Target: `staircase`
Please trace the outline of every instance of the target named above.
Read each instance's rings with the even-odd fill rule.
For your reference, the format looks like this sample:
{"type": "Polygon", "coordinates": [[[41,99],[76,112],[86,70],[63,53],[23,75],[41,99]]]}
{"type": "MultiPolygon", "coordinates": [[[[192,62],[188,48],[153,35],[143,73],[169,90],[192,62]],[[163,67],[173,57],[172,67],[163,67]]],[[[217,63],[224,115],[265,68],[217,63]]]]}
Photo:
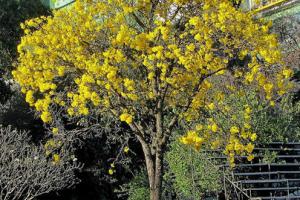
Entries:
{"type": "MultiPolygon", "coordinates": [[[[287,143],[275,142],[262,146],[255,149],[255,158],[252,162],[248,162],[245,156],[239,157],[237,164],[233,171],[231,169],[231,182],[241,190],[239,193],[234,186],[234,191],[230,191],[226,199],[241,199],[264,200],[275,200],[279,199],[283,200],[296,199],[300,199],[300,143],[287,143]],[[269,155],[267,160],[265,154],[269,155]],[[237,194],[233,197],[232,193],[237,194]]],[[[223,165],[225,171],[229,168],[228,164],[223,165]]],[[[218,159],[223,159],[221,155],[218,159]]]]}

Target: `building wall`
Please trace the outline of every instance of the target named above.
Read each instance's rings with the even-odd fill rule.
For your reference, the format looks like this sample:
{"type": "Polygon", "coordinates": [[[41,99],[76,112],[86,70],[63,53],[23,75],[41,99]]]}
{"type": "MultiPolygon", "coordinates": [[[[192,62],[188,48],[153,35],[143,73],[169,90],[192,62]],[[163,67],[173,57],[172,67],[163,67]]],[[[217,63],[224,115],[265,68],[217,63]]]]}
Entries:
{"type": "Polygon", "coordinates": [[[64,7],[75,1],[76,0],[40,0],[45,6],[51,9],[56,9],[64,7]]]}

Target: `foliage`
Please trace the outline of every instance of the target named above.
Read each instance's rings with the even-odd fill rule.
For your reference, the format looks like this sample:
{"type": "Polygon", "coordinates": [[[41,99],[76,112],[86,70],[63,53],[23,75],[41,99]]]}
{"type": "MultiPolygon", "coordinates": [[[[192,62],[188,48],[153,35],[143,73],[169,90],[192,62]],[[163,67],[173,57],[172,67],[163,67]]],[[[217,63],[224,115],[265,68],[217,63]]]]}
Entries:
{"type": "Polygon", "coordinates": [[[272,151],[272,152],[267,150],[267,151],[264,152],[264,156],[262,160],[262,163],[269,163],[267,164],[275,163],[277,156],[277,152],[272,151]]]}
{"type": "Polygon", "coordinates": [[[209,195],[213,193],[218,193],[221,188],[221,174],[220,170],[215,164],[208,160],[209,156],[208,153],[202,152],[198,152],[191,148],[179,143],[178,141],[174,141],[170,146],[170,150],[166,154],[166,162],[168,163],[169,169],[167,173],[171,174],[170,176],[174,178],[174,182],[173,184],[175,188],[177,199],[203,199],[205,195],[209,195]]]}
{"type": "Polygon", "coordinates": [[[5,128],[1,127],[0,130],[0,194],[0,199],[19,199],[30,200],[52,191],[56,191],[71,187],[79,181],[75,177],[75,171],[80,169],[82,167],[77,163],[72,161],[68,154],[61,155],[54,152],[46,158],[44,148],[41,146],[35,146],[30,140],[26,132],[14,130],[9,127],[5,128]]]}
{"type": "Polygon", "coordinates": [[[121,192],[126,192],[126,195],[128,195],[128,200],[141,200],[150,199],[149,186],[147,175],[147,173],[145,169],[142,169],[142,170],[135,173],[133,178],[130,181],[130,182],[121,186],[121,192]]]}
{"type": "MultiPolygon", "coordinates": [[[[294,94],[292,93],[283,96],[275,102],[266,103],[260,100],[260,98],[256,97],[255,92],[252,88],[249,88],[241,94],[228,96],[224,102],[225,107],[226,105],[227,112],[218,111],[217,109],[213,112],[211,114],[220,127],[226,127],[231,126],[233,120],[238,126],[236,127],[241,130],[241,137],[249,138],[253,142],[264,144],[277,141],[298,141],[300,138],[299,119],[300,103],[294,100],[294,94]]],[[[216,149],[218,145],[214,146],[212,142],[211,148],[216,149]]],[[[236,144],[234,148],[239,148],[236,144]]]]}
{"type": "Polygon", "coordinates": [[[299,141],[300,137],[300,125],[299,121],[300,111],[300,102],[293,102],[293,96],[289,95],[283,98],[279,101],[275,107],[271,107],[261,104],[256,106],[253,119],[252,124],[254,130],[259,136],[257,142],[262,143],[267,143],[271,142],[278,141],[292,142],[299,141]]]}
{"type": "MultiPolygon", "coordinates": [[[[226,148],[225,152],[233,165],[234,155],[246,153],[251,161],[253,146],[253,133],[242,136],[240,124],[232,124],[222,128],[209,112],[216,110],[226,112],[224,97],[241,94],[248,86],[255,88],[257,94],[269,103],[274,103],[274,99],[285,94],[292,85],[288,81],[293,71],[282,65],[280,52],[275,35],[269,33],[269,25],[260,20],[254,20],[251,13],[244,13],[234,7],[230,0],[169,0],[163,1],[153,0],[122,1],[116,0],[100,1],[78,0],[70,9],[54,11],[53,16],[36,18],[28,21],[21,25],[26,33],[18,47],[19,57],[19,66],[12,74],[22,87],[22,92],[26,93],[26,101],[39,112],[42,120],[46,123],[54,125],[53,106],[58,105],[65,109],[69,116],[83,118],[93,114],[110,115],[128,125],[142,146],[145,157],[152,199],[158,199],[160,194],[163,158],[166,146],[176,126],[183,123],[187,130],[187,136],[180,138],[182,142],[199,149],[203,143],[213,143],[226,148]],[[91,113],[92,108],[96,108],[96,112],[91,113]]],[[[251,118],[251,109],[244,105],[244,118],[251,118]]]]}
{"type": "Polygon", "coordinates": [[[288,16],[282,17],[278,19],[273,22],[272,32],[276,33],[278,36],[278,38],[282,47],[284,56],[284,60],[287,64],[287,65],[292,67],[298,70],[300,70],[299,66],[300,60],[300,37],[298,33],[299,33],[300,29],[300,21],[299,14],[295,14],[295,16],[288,16]]]}

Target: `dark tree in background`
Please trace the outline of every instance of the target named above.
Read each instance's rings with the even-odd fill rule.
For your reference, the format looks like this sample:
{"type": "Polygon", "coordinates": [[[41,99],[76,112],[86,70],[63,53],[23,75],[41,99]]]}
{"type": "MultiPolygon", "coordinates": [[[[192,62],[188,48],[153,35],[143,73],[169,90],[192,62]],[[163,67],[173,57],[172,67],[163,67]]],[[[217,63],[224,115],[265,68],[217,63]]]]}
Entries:
{"type": "Polygon", "coordinates": [[[5,71],[9,70],[10,72],[13,63],[17,55],[16,47],[19,42],[22,32],[20,28],[20,23],[28,19],[39,16],[44,15],[48,15],[49,13],[42,5],[39,0],[0,0],[0,69],[5,71]]]}

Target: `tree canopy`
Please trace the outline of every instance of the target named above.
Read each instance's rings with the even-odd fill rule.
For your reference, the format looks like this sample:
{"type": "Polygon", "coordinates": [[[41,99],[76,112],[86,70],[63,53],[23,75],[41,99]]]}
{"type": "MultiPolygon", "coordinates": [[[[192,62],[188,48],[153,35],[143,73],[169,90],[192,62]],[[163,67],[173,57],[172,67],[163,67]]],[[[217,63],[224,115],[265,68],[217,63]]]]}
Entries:
{"type": "MultiPolygon", "coordinates": [[[[181,138],[182,142],[199,149],[204,142],[213,146],[226,146],[226,152],[233,164],[235,154],[249,153],[248,160],[252,159],[253,141],[257,138],[247,121],[251,116],[251,108],[245,103],[242,117],[245,123],[241,126],[234,123],[227,127],[222,127],[208,113],[213,110],[229,112],[224,101],[229,94],[241,95],[247,87],[254,88],[258,95],[273,105],[274,99],[284,94],[291,85],[288,81],[293,71],[283,65],[275,34],[268,33],[270,25],[260,20],[254,20],[251,13],[245,13],[235,7],[230,0],[137,0],[129,1],[111,0],[103,1],[81,0],[68,9],[55,11],[53,16],[36,18],[22,24],[25,34],[18,48],[19,54],[19,64],[13,75],[22,87],[22,92],[26,93],[26,101],[39,112],[43,121],[50,124],[53,119],[52,107],[56,105],[63,107],[70,117],[84,117],[92,114],[103,115],[108,114],[128,124],[141,144],[145,155],[151,192],[161,187],[162,164],[164,148],[175,127],[184,124],[188,127],[187,135],[181,138]],[[200,119],[210,119],[204,127],[200,119]]],[[[159,194],[151,194],[151,199],[158,199],[159,194]]]]}

